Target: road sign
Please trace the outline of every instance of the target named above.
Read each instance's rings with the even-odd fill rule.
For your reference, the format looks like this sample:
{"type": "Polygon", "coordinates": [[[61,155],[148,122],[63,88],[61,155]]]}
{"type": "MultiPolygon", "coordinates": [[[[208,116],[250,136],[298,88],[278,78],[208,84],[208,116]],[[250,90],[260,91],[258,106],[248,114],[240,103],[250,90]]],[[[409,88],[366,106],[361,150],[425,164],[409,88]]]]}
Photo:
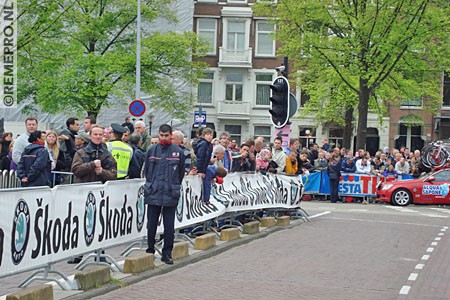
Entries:
{"type": "Polygon", "coordinates": [[[195,111],[194,116],[194,123],[199,126],[206,126],[206,111],[195,111]]]}
{"type": "Polygon", "coordinates": [[[129,111],[132,116],[138,117],[142,116],[145,112],[146,111],[146,107],[143,101],[141,100],[133,100],[129,105],[129,111]]]}
{"type": "Polygon", "coordinates": [[[289,147],[290,137],[290,125],[287,125],[282,128],[275,128],[275,129],[272,141],[275,137],[278,137],[282,139],[282,147],[285,148],[289,147]]]}

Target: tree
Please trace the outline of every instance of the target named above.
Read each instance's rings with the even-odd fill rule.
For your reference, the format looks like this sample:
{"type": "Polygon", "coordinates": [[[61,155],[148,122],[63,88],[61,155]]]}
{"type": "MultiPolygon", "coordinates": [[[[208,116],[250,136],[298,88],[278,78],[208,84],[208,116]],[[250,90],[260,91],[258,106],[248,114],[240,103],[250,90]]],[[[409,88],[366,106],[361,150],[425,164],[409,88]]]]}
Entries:
{"type": "MultiPolygon", "coordinates": [[[[43,13],[36,18],[32,17],[33,10],[28,9],[29,3],[23,5],[21,28],[19,58],[19,101],[31,96],[34,103],[42,107],[45,111],[53,113],[72,109],[96,116],[102,107],[108,106],[120,99],[129,99],[134,92],[136,61],[136,31],[137,1],[121,0],[102,1],[90,0],[64,1],[50,1],[48,11],[45,4],[40,2],[38,12],[43,13]],[[39,34],[31,35],[35,27],[40,27],[39,34]]],[[[191,93],[184,93],[177,87],[184,84],[190,85],[195,83],[204,65],[191,59],[204,54],[206,48],[193,32],[177,33],[172,32],[162,33],[151,31],[151,22],[164,18],[169,22],[174,21],[174,15],[169,8],[170,0],[141,0],[142,29],[141,56],[141,89],[151,96],[151,106],[165,110],[181,119],[186,118],[192,104],[191,93]]]]}
{"type": "Polygon", "coordinates": [[[342,117],[350,108],[357,111],[357,126],[356,149],[365,148],[368,112],[369,108],[378,113],[380,117],[385,114],[387,105],[398,103],[403,99],[426,98],[428,104],[426,108],[432,110],[438,109],[441,98],[440,88],[442,71],[448,69],[449,63],[450,4],[444,0],[355,0],[351,1],[337,0],[320,1],[316,0],[279,0],[277,5],[264,1],[255,6],[259,14],[271,16],[278,27],[276,37],[283,45],[280,52],[284,55],[288,55],[295,63],[296,68],[304,70],[302,74],[302,83],[311,97],[309,108],[314,107],[319,114],[319,118],[335,120],[342,122],[342,117]],[[316,107],[328,108],[321,110],[316,107]],[[337,110],[343,114],[336,114],[337,110]]]}

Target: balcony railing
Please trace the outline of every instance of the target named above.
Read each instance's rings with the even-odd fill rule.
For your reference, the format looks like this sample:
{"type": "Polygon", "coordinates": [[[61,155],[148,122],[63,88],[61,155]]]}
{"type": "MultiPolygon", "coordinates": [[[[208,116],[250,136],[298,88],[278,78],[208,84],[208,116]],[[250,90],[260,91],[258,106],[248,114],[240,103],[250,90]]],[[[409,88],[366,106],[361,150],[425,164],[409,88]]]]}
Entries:
{"type": "Polygon", "coordinates": [[[232,49],[226,49],[222,47],[219,47],[219,67],[252,67],[252,48],[244,49],[246,50],[232,49]]]}
{"type": "Polygon", "coordinates": [[[218,101],[218,113],[219,115],[223,114],[241,116],[249,116],[250,114],[250,103],[248,102],[236,101],[222,100],[224,101],[218,101]]]}

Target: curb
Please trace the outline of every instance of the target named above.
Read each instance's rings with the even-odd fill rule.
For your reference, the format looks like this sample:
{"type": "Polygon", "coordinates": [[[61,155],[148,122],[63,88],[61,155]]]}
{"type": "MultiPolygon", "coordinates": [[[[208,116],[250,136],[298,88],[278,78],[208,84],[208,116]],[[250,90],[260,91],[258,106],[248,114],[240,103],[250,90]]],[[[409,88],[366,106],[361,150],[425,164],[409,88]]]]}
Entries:
{"type": "Polygon", "coordinates": [[[168,273],[172,271],[202,260],[207,259],[227,251],[235,247],[247,244],[258,239],[264,238],[273,233],[293,228],[303,223],[302,219],[296,220],[295,218],[290,225],[281,227],[279,226],[267,228],[265,230],[258,233],[249,235],[245,237],[236,240],[230,241],[204,251],[198,252],[176,261],[174,265],[165,265],[165,264],[158,266],[153,269],[121,279],[122,285],[116,284],[111,284],[105,285],[96,289],[85,291],[81,293],[63,298],[69,300],[86,300],[91,299],[97,296],[100,296],[115,290],[126,287],[144,280],[168,273]]]}

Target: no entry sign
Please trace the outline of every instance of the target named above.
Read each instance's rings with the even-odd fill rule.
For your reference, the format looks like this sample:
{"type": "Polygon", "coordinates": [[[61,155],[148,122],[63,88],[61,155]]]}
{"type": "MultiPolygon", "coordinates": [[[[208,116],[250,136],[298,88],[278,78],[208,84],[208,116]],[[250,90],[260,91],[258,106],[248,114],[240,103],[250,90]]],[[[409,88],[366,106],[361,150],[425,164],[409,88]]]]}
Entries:
{"type": "Polygon", "coordinates": [[[145,112],[146,111],[146,107],[143,101],[141,100],[133,100],[129,105],[129,113],[133,116],[138,117],[142,116],[145,112]]]}

